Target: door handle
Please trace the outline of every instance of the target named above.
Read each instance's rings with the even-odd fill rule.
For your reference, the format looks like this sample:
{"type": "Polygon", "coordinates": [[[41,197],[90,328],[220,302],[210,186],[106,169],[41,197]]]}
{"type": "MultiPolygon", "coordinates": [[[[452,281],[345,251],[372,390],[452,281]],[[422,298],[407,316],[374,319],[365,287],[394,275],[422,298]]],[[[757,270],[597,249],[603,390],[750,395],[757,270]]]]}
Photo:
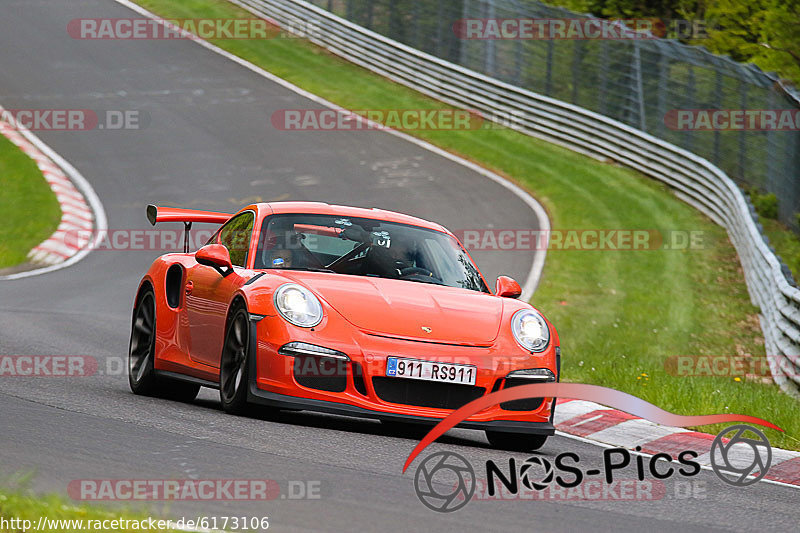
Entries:
{"type": "Polygon", "coordinates": [[[192,281],[188,281],[185,286],[185,293],[187,296],[190,295],[193,289],[193,283],[192,281]]]}

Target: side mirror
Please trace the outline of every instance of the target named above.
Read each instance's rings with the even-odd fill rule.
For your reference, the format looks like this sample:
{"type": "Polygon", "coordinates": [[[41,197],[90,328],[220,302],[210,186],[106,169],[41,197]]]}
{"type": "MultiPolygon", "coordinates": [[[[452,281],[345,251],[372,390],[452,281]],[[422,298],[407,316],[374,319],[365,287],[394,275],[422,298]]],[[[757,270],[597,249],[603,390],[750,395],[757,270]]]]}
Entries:
{"type": "Polygon", "coordinates": [[[233,268],[228,250],[226,247],[220,244],[209,244],[199,249],[195,254],[195,259],[199,264],[212,267],[216,270],[224,277],[233,272],[233,268]]]}
{"type": "Polygon", "coordinates": [[[498,276],[496,283],[496,295],[498,296],[512,298],[518,298],[522,293],[520,285],[513,279],[507,276],[498,276]]]}

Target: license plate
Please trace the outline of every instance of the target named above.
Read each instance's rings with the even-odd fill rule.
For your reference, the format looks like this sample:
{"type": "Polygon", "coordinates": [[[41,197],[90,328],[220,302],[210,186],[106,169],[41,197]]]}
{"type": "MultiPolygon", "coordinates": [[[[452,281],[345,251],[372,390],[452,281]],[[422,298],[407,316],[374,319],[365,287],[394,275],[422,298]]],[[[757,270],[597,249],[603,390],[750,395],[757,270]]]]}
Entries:
{"type": "Polygon", "coordinates": [[[386,376],[439,382],[474,385],[476,381],[477,367],[473,365],[452,364],[393,357],[387,358],[386,376]]]}

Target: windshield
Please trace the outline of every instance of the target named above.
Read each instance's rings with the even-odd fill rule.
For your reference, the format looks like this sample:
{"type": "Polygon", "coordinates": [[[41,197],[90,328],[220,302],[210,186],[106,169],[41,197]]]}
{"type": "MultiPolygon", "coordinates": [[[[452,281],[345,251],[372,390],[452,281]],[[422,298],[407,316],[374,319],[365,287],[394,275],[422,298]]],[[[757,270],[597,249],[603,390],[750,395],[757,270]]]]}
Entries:
{"type": "Polygon", "coordinates": [[[484,292],[489,292],[477,269],[455,239],[444,233],[412,226],[371,219],[309,214],[286,214],[267,217],[262,225],[255,264],[255,268],[329,271],[341,274],[379,277],[442,285],[484,292]]]}

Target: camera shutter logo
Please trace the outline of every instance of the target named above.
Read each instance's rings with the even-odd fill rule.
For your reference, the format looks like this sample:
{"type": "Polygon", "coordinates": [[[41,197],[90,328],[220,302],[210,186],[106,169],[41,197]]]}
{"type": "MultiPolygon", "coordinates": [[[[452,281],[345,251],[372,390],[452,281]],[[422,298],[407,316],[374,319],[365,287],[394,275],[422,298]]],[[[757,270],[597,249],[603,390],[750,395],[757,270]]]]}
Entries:
{"type": "Polygon", "coordinates": [[[476,491],[476,479],[473,467],[463,456],[452,452],[442,451],[428,456],[417,468],[414,481],[414,487],[418,497],[423,504],[434,511],[446,513],[456,511],[469,503],[476,491]]]}
{"type": "Polygon", "coordinates": [[[532,456],[527,459],[520,469],[520,478],[524,486],[530,490],[535,490],[540,491],[546,488],[552,481],[554,477],[554,471],[550,462],[546,459],[536,456],[532,456]],[[539,481],[533,481],[534,475],[532,470],[534,466],[539,467],[544,469],[544,474],[539,481]]]}
{"type": "Polygon", "coordinates": [[[719,478],[732,485],[739,486],[751,485],[764,477],[768,471],[771,464],[772,456],[771,446],[766,436],[760,431],[748,425],[734,425],[725,429],[716,436],[712,444],[710,455],[712,468],[719,478]],[[749,432],[753,434],[758,438],[751,438],[744,435],[749,432]],[[726,443],[722,440],[726,438],[730,439],[726,443]]]}

